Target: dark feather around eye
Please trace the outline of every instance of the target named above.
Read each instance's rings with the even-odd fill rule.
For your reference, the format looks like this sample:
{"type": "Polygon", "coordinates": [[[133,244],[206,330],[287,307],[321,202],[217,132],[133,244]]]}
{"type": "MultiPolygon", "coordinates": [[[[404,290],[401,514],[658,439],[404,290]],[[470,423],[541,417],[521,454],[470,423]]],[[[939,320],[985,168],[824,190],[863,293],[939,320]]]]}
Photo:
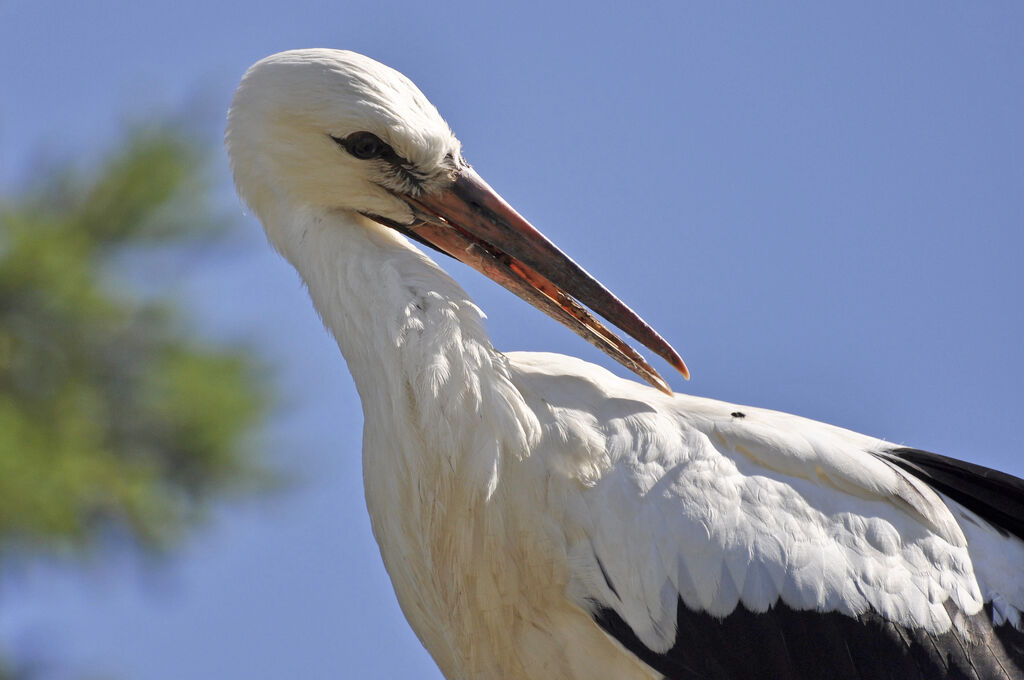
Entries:
{"type": "Polygon", "coordinates": [[[360,160],[365,160],[394,155],[393,149],[373,133],[363,131],[353,133],[343,138],[331,136],[334,141],[351,155],[360,160]]]}

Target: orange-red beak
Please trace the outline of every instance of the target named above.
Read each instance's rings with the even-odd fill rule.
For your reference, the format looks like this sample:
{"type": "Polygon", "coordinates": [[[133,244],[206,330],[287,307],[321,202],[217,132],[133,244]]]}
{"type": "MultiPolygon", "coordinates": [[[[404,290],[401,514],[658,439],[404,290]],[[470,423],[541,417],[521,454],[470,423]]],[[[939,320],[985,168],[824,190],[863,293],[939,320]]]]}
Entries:
{"type": "Polygon", "coordinates": [[[387,225],[399,229],[416,240],[441,251],[483,273],[574,331],[661,391],[672,394],[670,387],[643,357],[614,334],[585,309],[583,304],[663,358],[688,379],[689,371],[675,350],[634,312],[558,248],[511,207],[469,166],[458,169],[453,183],[446,190],[416,197],[402,196],[414,209],[418,221],[405,227],[387,221],[387,225]]]}

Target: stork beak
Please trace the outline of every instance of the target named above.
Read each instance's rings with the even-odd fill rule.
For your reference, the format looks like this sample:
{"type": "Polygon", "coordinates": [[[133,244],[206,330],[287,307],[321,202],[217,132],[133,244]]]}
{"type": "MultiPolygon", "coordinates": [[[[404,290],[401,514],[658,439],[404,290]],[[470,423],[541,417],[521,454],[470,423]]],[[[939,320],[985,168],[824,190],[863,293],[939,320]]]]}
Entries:
{"type": "Polygon", "coordinates": [[[414,239],[441,251],[483,273],[574,331],[661,391],[672,395],[670,387],[642,356],[609,330],[585,309],[584,305],[660,356],[689,379],[689,371],[675,350],[634,312],[558,248],[509,205],[469,166],[458,169],[453,183],[445,190],[403,199],[413,207],[418,221],[399,229],[414,239]]]}

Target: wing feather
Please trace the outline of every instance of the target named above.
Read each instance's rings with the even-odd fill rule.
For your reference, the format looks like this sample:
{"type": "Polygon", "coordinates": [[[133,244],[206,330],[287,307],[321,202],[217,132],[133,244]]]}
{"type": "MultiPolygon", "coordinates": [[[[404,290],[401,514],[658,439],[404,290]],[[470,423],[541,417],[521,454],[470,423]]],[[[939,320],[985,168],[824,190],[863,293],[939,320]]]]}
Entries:
{"type": "MultiPolygon", "coordinates": [[[[681,395],[669,397],[585,363],[560,356],[514,354],[515,381],[525,393],[545,394],[545,402],[535,404],[544,434],[537,452],[572,493],[582,498],[565,517],[570,558],[570,597],[635,654],[659,657],[676,651],[696,615],[726,622],[735,615],[778,636],[780,622],[814,628],[801,614],[843,617],[829,620],[842,629],[849,622],[874,621],[874,631],[887,638],[925,636],[944,645],[966,634],[966,622],[981,619],[1021,626],[1024,602],[1024,557],[1000,577],[976,574],[972,549],[1015,556],[1024,543],[983,528],[987,521],[1016,507],[1002,497],[983,506],[950,502],[949,463],[908,453],[894,454],[891,444],[832,426],[781,413],[681,395]],[[565,442],[585,442],[566,451],[565,442]]],[[[978,496],[994,489],[1016,493],[1018,482],[990,476],[977,481],[978,496]]],[[[801,635],[781,641],[773,653],[790,655],[801,635]]],[[[671,672],[688,677],[685,663],[671,672]]]]}

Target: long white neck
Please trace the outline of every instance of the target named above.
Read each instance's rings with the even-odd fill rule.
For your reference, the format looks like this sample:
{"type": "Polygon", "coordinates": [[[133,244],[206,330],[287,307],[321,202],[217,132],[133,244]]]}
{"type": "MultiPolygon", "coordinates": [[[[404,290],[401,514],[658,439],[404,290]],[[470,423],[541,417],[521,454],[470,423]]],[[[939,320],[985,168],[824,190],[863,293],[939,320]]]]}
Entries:
{"type": "MultiPolygon", "coordinates": [[[[387,418],[393,427],[413,425],[430,451],[450,451],[457,440],[474,434],[464,429],[476,420],[507,417],[508,401],[517,394],[510,384],[506,358],[493,349],[483,325],[483,314],[455,281],[400,235],[353,212],[291,212],[289,220],[278,224],[280,243],[289,244],[283,254],[293,263],[307,284],[314,303],[326,326],[332,331],[347,362],[360,395],[368,424],[387,418]]],[[[509,439],[508,421],[494,424],[503,438],[509,439]]],[[[525,447],[525,434],[520,425],[512,438],[525,447]]]]}
{"type": "Polygon", "coordinates": [[[464,592],[469,573],[460,573],[460,566],[473,570],[476,556],[487,548],[479,543],[494,530],[481,531],[489,498],[499,489],[503,472],[526,456],[539,436],[540,425],[511,381],[506,358],[492,348],[482,322],[483,315],[461,287],[403,237],[356,214],[290,211],[287,221],[272,221],[267,231],[303,277],[325,325],[333,332],[354,378],[364,409],[363,467],[368,509],[382,555],[408,619],[441,665],[462,664],[454,650],[465,646],[456,639],[479,625],[467,617],[460,628],[442,628],[436,623],[464,606],[470,612],[464,592]]]}

